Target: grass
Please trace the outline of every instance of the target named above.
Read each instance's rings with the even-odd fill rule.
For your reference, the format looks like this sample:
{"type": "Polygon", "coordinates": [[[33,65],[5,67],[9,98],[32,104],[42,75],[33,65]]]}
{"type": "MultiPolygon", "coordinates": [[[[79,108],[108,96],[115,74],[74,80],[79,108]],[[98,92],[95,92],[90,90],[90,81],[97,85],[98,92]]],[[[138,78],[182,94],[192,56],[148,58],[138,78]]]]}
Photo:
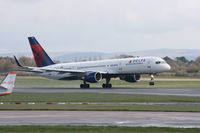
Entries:
{"type": "Polygon", "coordinates": [[[131,94],[119,94],[101,93],[14,93],[8,96],[0,97],[0,102],[22,102],[26,101],[35,102],[200,102],[200,97],[177,96],[171,96],[151,95],[131,94]]]}
{"type": "MultiPolygon", "coordinates": [[[[75,87],[79,88],[79,85],[83,82],[81,81],[63,81],[53,80],[35,76],[18,76],[17,79],[16,83],[16,87],[75,87]]],[[[155,78],[155,86],[151,86],[151,88],[200,88],[200,79],[182,78],[155,78]]],[[[117,87],[130,88],[150,88],[149,84],[148,86],[149,79],[145,78],[142,78],[142,80],[136,83],[129,83],[121,80],[115,79],[111,80],[111,82],[113,85],[113,87],[117,87]]],[[[104,79],[102,82],[90,84],[92,88],[93,87],[99,87],[101,88],[102,83],[105,82],[104,79]]]]}
{"type": "MultiPolygon", "coordinates": [[[[146,95],[134,94],[112,94],[90,93],[12,93],[14,94],[3,97],[0,97],[0,102],[27,102],[25,101],[34,102],[200,102],[200,97],[175,96],[146,95]]],[[[146,111],[144,110],[151,111],[189,111],[200,112],[200,106],[185,106],[181,105],[177,106],[173,105],[57,105],[53,104],[49,105],[32,105],[21,104],[17,105],[0,105],[0,110],[10,110],[8,109],[15,110],[113,110],[136,111],[146,111]]],[[[81,82],[79,81],[64,81],[50,80],[45,78],[37,77],[24,77],[18,76],[16,86],[19,87],[56,87],[72,87],[78,87],[81,82]]],[[[200,86],[200,79],[169,79],[161,78],[156,82],[156,86],[154,88],[199,88],[200,86]]],[[[134,84],[118,80],[112,80],[113,87],[119,87],[143,88],[149,88],[147,80],[145,79],[140,82],[134,84]]],[[[99,87],[102,83],[101,81],[100,84],[90,84],[94,87],[99,87]]]]}
{"type": "Polygon", "coordinates": [[[91,105],[83,104],[79,105],[69,104],[65,105],[47,104],[42,105],[40,104],[31,105],[23,104],[15,104],[11,105],[6,104],[4,105],[0,105],[0,110],[59,110],[78,111],[155,111],[174,112],[200,112],[200,106],[196,106],[192,105],[190,106],[180,105],[176,106],[178,105],[91,105]]]}
{"type": "Polygon", "coordinates": [[[200,128],[172,128],[146,127],[126,127],[108,126],[26,126],[22,125],[24,126],[0,126],[0,131],[3,133],[56,133],[67,133],[65,132],[72,133],[167,133],[171,132],[176,133],[186,133],[190,132],[192,133],[196,133],[200,132],[200,128]]]}
{"type": "Polygon", "coordinates": [[[136,105],[128,105],[124,104],[116,105],[100,105],[80,104],[73,105],[75,104],[60,105],[54,104],[50,102],[200,102],[200,97],[175,96],[168,96],[150,95],[128,94],[116,94],[82,93],[12,93],[14,94],[3,97],[0,97],[0,102],[22,102],[22,103],[16,104],[8,104],[0,105],[0,110],[97,110],[102,111],[100,110],[117,111],[181,111],[200,112],[200,106],[190,105],[136,105]],[[26,101],[33,102],[48,102],[51,104],[42,104],[28,105],[23,103],[24,102],[28,102],[26,101]]]}

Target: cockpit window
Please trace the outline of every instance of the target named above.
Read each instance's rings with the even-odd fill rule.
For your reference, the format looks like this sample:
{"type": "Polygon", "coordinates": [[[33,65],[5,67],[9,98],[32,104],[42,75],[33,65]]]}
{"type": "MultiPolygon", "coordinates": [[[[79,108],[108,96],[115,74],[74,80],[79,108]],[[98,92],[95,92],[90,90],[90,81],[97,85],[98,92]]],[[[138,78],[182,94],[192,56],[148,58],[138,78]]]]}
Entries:
{"type": "Polygon", "coordinates": [[[165,64],[167,62],[163,61],[156,61],[155,64],[165,64]]]}
{"type": "Polygon", "coordinates": [[[160,61],[156,61],[156,64],[160,64],[161,62],[160,61]]]}

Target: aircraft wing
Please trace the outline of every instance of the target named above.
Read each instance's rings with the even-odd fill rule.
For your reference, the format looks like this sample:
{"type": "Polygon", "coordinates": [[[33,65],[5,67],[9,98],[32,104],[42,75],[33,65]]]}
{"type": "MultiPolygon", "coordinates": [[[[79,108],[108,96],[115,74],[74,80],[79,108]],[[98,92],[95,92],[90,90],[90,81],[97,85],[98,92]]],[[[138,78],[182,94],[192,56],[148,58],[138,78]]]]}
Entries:
{"type": "MultiPolygon", "coordinates": [[[[59,69],[45,68],[43,68],[39,69],[47,72],[53,72],[66,73],[79,74],[83,74],[91,72],[92,71],[87,71],[75,69],[74,70],[72,69],[59,69]]],[[[107,72],[99,71],[98,72],[102,74],[107,74],[107,72]]]]}
{"type": "MultiPolygon", "coordinates": [[[[36,67],[32,67],[22,66],[19,62],[15,56],[14,57],[14,58],[18,66],[21,68],[20,71],[34,72],[36,73],[51,72],[65,73],[80,74],[85,74],[89,72],[90,72],[92,71],[87,71],[75,69],[64,69],[50,68],[40,67],[42,68],[36,67]]],[[[98,73],[104,74],[107,74],[107,72],[104,72],[102,71],[98,73]]]]}
{"type": "Polygon", "coordinates": [[[66,69],[62,69],[48,68],[40,68],[40,70],[48,72],[54,72],[67,73],[78,73],[83,74],[87,72],[83,70],[78,70],[66,69]]]}
{"type": "MultiPolygon", "coordinates": [[[[31,67],[23,67],[18,71],[36,72],[35,73],[51,72],[65,73],[80,74],[84,74],[90,72],[92,71],[87,71],[75,69],[74,70],[72,69],[63,69],[49,68],[45,68],[31,67]]],[[[98,72],[102,74],[107,74],[107,72],[99,71],[98,72]]]]}

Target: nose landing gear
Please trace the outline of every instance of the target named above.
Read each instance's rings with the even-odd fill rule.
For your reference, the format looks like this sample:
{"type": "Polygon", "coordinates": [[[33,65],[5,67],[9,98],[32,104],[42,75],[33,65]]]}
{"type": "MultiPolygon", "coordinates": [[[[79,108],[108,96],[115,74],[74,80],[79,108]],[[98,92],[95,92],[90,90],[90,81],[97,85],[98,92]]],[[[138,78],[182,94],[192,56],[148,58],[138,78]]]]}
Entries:
{"type": "Polygon", "coordinates": [[[151,79],[149,83],[150,86],[154,86],[155,84],[154,79],[154,75],[152,73],[150,76],[151,79]]]}

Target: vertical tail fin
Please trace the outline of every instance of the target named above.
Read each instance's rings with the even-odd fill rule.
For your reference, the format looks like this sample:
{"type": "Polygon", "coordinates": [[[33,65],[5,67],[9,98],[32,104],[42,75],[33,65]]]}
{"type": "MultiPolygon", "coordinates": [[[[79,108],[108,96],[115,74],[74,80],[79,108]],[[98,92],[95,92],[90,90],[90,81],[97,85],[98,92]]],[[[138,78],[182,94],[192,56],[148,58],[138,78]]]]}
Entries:
{"type": "Polygon", "coordinates": [[[45,51],[36,39],[35,37],[28,37],[29,42],[32,50],[33,54],[37,67],[42,67],[50,65],[55,64],[47,54],[45,51]]]}
{"type": "Polygon", "coordinates": [[[15,83],[16,77],[16,72],[12,72],[8,73],[8,74],[2,82],[1,81],[0,87],[4,87],[2,88],[6,89],[6,92],[2,93],[5,95],[12,93],[15,83]]]}

